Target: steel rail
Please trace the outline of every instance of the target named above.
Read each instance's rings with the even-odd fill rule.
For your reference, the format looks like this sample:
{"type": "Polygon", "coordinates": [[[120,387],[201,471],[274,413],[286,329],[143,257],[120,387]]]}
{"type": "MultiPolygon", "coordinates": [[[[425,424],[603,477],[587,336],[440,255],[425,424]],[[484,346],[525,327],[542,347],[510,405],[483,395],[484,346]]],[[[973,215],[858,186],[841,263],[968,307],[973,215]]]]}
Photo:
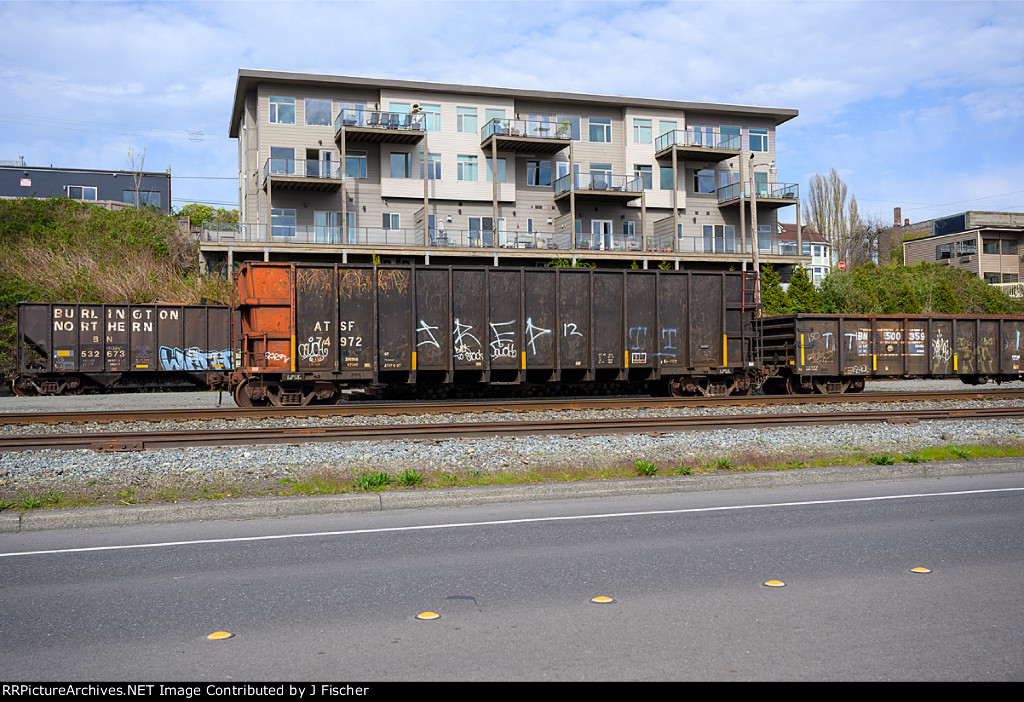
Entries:
{"type": "Polygon", "coordinates": [[[279,444],[297,445],[309,442],[333,442],[403,440],[444,440],[456,438],[483,438],[499,436],[525,436],[548,435],[573,436],[642,433],[662,434],[730,428],[743,429],[804,426],[809,425],[882,422],[902,424],[941,419],[991,419],[1024,416],[1024,407],[960,408],[838,412],[811,414],[770,414],[673,417],[618,418],[535,422],[487,422],[288,428],[228,429],[177,432],[89,433],[57,435],[17,435],[0,437],[0,451],[55,449],[65,450],[88,449],[103,451],[135,451],[196,446],[279,444]]]}
{"type": "Polygon", "coordinates": [[[516,412],[539,411],[636,409],[661,409],[679,407],[735,407],[822,404],[860,404],[906,402],[934,402],[1015,399],[1024,399],[1024,390],[975,390],[971,391],[900,393],[870,393],[830,395],[704,397],[678,398],[623,397],[599,398],[513,399],[504,398],[480,401],[407,402],[389,403],[360,403],[298,407],[226,408],[196,408],[137,410],[117,410],[62,412],[0,412],[0,425],[175,421],[282,418],[287,417],[343,417],[377,415],[422,415],[448,413],[516,412]]]}

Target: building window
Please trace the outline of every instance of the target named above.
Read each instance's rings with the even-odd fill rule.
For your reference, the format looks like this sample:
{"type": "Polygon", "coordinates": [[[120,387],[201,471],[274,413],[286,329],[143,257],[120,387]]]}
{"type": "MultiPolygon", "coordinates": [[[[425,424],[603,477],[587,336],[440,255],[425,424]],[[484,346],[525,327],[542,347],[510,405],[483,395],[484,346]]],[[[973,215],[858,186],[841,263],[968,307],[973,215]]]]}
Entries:
{"type": "Polygon", "coordinates": [[[457,176],[458,181],[475,182],[478,180],[478,158],[474,155],[458,155],[457,176]]]}
{"type": "Polygon", "coordinates": [[[1001,282],[1001,274],[997,272],[984,273],[983,278],[985,283],[992,284],[996,284],[1001,282]]]}
{"type": "Polygon", "coordinates": [[[70,199],[91,201],[97,200],[97,187],[93,186],[72,186],[68,186],[68,196],[70,199]]]}
{"type": "MultiPolygon", "coordinates": [[[[149,206],[159,208],[161,207],[161,193],[158,191],[141,191],[138,192],[139,198],[139,203],[144,206],[149,206]]],[[[135,191],[131,190],[124,190],[122,196],[122,201],[129,204],[135,205],[135,191]]]]}
{"type": "Polygon", "coordinates": [[[331,114],[332,104],[330,99],[313,99],[307,98],[305,101],[305,124],[308,126],[331,126],[331,114]]]}
{"type": "Polygon", "coordinates": [[[295,98],[287,97],[270,96],[269,100],[270,102],[269,119],[271,123],[288,124],[295,124],[295,98]]]}
{"type": "Polygon", "coordinates": [[[674,185],[673,180],[673,169],[670,167],[659,166],[660,182],[660,189],[669,191],[673,189],[674,185]]]}
{"type": "Polygon", "coordinates": [[[367,178],[367,153],[364,151],[346,151],[346,176],[349,178],[367,178]]]}
{"type": "Polygon", "coordinates": [[[411,153],[405,152],[392,152],[390,155],[390,176],[393,178],[412,178],[411,163],[411,153]]]}
{"type": "Polygon", "coordinates": [[[736,248],[735,229],[734,225],[702,225],[704,252],[709,253],[734,253],[736,248]]]}
{"type": "Polygon", "coordinates": [[[556,118],[559,124],[569,124],[568,128],[571,133],[571,140],[576,141],[581,141],[581,119],[579,116],[565,115],[558,115],[556,118]]]}
{"type": "MultiPolygon", "coordinates": [[[[441,180],[441,154],[428,154],[428,179],[433,180],[441,180]]],[[[422,153],[420,159],[420,178],[423,179],[423,172],[422,153]]]]}
{"type": "Polygon", "coordinates": [[[610,188],[612,184],[612,167],[610,163],[590,163],[591,189],[598,189],[602,190],[610,188]]]}
{"type": "Polygon", "coordinates": [[[802,255],[807,256],[811,256],[811,244],[806,240],[802,242],[802,255]]]}
{"type": "Polygon", "coordinates": [[[702,169],[693,172],[693,192],[699,194],[707,194],[715,192],[715,172],[711,169],[702,169]]]}
{"type": "Polygon", "coordinates": [[[821,257],[821,247],[819,246],[814,246],[813,249],[813,256],[816,257],[821,257]]]}
{"type": "Polygon", "coordinates": [[[977,253],[977,239],[969,239],[958,242],[956,247],[958,256],[972,255],[977,253]]]}
{"type": "Polygon", "coordinates": [[[634,143],[639,144],[652,144],[652,119],[646,119],[634,118],[633,122],[634,132],[634,143]]]}
{"type": "Polygon", "coordinates": [[[1002,251],[1002,255],[1016,255],[1018,248],[1018,242],[1015,240],[1001,240],[1002,251]]]}
{"type": "Polygon", "coordinates": [[[419,109],[424,116],[425,131],[437,132],[441,130],[441,109],[440,105],[432,105],[422,104],[419,109]]]}
{"type": "Polygon", "coordinates": [[[271,215],[272,235],[294,237],[296,233],[296,209],[275,209],[271,209],[271,215]]]}
{"type": "Polygon", "coordinates": [[[760,251],[771,251],[771,225],[758,225],[757,230],[758,246],[760,251]]]}
{"type": "Polygon", "coordinates": [[[478,130],[477,121],[478,112],[476,108],[464,107],[457,107],[457,128],[458,132],[476,134],[478,130]]]}
{"type": "MultiPolygon", "coordinates": [[[[737,126],[721,126],[720,132],[719,148],[741,150],[741,128],[737,126]]],[[[767,141],[765,141],[765,150],[767,150],[767,141]]]]}
{"type": "Polygon", "coordinates": [[[948,244],[936,245],[936,260],[951,259],[953,256],[954,244],[950,243],[948,244]]]}
{"type": "MultiPolygon", "coordinates": [[[[498,182],[503,183],[507,182],[506,177],[506,158],[498,158],[498,182]]],[[[492,158],[488,157],[485,159],[486,175],[486,182],[492,182],[492,176],[493,162],[492,158]]]]}
{"type": "Polygon", "coordinates": [[[659,121],[659,137],[663,136],[677,129],[677,121],[663,121],[659,121]]]}
{"type": "Polygon", "coordinates": [[[1014,273],[1004,273],[1002,277],[1002,283],[1017,283],[1019,280],[1019,275],[1014,273]]]}
{"type": "Polygon", "coordinates": [[[551,161],[527,161],[527,185],[534,186],[550,186],[552,172],[551,165],[551,161]]]}
{"type": "Polygon", "coordinates": [[[631,220],[624,220],[622,223],[622,233],[623,237],[628,238],[635,238],[635,222],[631,220]]]}
{"type": "Polygon", "coordinates": [[[589,141],[597,143],[611,143],[611,118],[589,118],[589,141]]]}
{"type": "Polygon", "coordinates": [[[643,189],[648,190],[653,188],[653,170],[652,166],[648,165],[634,164],[634,172],[636,176],[641,179],[643,189]]]}
{"type": "Polygon", "coordinates": [[[999,254],[999,240],[989,239],[983,239],[983,254],[999,254]]]}
{"type": "Polygon", "coordinates": [[[270,174],[294,174],[295,170],[294,148],[278,147],[271,147],[270,152],[270,174]]]}
{"type": "Polygon", "coordinates": [[[756,129],[750,128],[749,133],[750,151],[755,152],[768,152],[768,129],[756,129]]]}
{"type": "Polygon", "coordinates": [[[382,225],[384,229],[400,229],[400,213],[392,213],[384,212],[382,215],[382,225]]]}

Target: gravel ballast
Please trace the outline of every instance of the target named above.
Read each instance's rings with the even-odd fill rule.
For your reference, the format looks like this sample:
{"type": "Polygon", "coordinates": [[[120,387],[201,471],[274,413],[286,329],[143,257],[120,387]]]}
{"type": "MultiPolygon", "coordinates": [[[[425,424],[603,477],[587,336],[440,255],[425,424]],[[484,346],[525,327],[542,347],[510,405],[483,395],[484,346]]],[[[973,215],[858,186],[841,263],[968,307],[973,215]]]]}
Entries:
{"type": "MultiPolygon", "coordinates": [[[[272,481],[323,467],[348,469],[356,473],[384,470],[396,475],[408,467],[418,471],[496,471],[549,467],[582,468],[632,464],[638,460],[649,460],[667,468],[729,457],[736,464],[752,461],[773,462],[854,451],[900,455],[930,447],[957,445],[1024,445],[1024,420],[996,419],[923,422],[919,424],[872,424],[742,430],[717,430],[680,433],[569,437],[550,436],[434,441],[403,441],[401,429],[393,429],[378,442],[365,442],[180,449],[117,453],[48,450],[0,453],[0,490],[9,494],[43,484],[115,479],[141,483],[151,478],[203,480],[272,481]]],[[[550,418],[563,419],[660,414],[736,414],[737,408],[684,408],[668,410],[579,411],[515,414],[499,413],[414,416],[278,419],[272,425],[361,424],[446,423],[550,418]]],[[[92,409],[98,412],[120,409],[217,406],[217,393],[142,394],[62,398],[0,398],[0,412],[92,409]]],[[[77,425],[73,428],[47,425],[0,427],[5,433],[105,431],[199,427],[201,423],[179,422],[162,425],[143,423],[130,427],[107,424],[77,425]]],[[[931,381],[910,386],[905,382],[870,385],[870,390],[930,390],[963,389],[959,382],[931,381]]],[[[759,407],[754,412],[842,411],[850,405],[759,407]]],[[[230,424],[203,422],[203,428],[257,426],[270,420],[231,420],[230,424]]],[[[1017,400],[958,402],[964,408],[1024,403],[1017,400]]],[[[871,406],[878,410],[931,406],[926,403],[871,406]]]]}

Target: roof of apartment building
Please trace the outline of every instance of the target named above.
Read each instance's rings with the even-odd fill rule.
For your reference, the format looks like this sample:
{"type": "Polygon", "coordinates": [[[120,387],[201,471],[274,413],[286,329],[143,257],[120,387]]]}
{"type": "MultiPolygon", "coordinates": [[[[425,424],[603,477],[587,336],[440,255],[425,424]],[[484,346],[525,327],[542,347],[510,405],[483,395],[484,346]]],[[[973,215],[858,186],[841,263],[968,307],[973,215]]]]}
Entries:
{"type": "Polygon", "coordinates": [[[798,109],[779,108],[606,95],[540,90],[533,90],[418,81],[247,69],[239,69],[229,131],[229,137],[237,138],[246,93],[262,82],[286,82],[323,87],[346,88],[395,88],[421,92],[437,92],[502,96],[523,99],[533,99],[567,103],[624,105],[721,114],[725,116],[772,117],[776,126],[799,115],[798,109]]]}
{"type": "MultiPolygon", "coordinates": [[[[795,223],[779,223],[780,230],[778,236],[778,240],[797,240],[797,227],[795,223]]],[[[804,225],[801,229],[801,240],[812,242],[829,243],[828,240],[819,234],[812,228],[804,225]]]]}

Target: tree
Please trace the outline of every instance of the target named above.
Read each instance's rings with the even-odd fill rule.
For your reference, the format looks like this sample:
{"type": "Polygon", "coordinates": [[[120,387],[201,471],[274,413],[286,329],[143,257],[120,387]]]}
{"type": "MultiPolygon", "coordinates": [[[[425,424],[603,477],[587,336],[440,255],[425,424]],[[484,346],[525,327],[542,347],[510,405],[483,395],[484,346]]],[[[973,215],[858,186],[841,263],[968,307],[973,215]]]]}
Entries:
{"type": "Polygon", "coordinates": [[[189,217],[190,225],[195,226],[200,226],[205,223],[209,222],[218,223],[236,223],[238,220],[238,211],[233,209],[231,210],[219,209],[208,205],[197,203],[190,203],[185,205],[179,210],[178,215],[189,217]]]}
{"type": "Polygon", "coordinates": [[[815,173],[811,180],[807,199],[804,204],[805,222],[831,243],[832,266],[842,260],[850,268],[866,263],[877,261],[880,241],[888,230],[877,218],[870,217],[866,219],[861,217],[855,196],[849,195],[847,187],[834,168],[827,177],[815,173]]]}
{"type": "Polygon", "coordinates": [[[761,294],[762,310],[765,315],[779,315],[789,312],[789,300],[786,292],[782,287],[779,275],[770,264],[761,264],[761,294]]]}
{"type": "Polygon", "coordinates": [[[133,198],[136,209],[141,208],[140,194],[142,181],[146,149],[140,154],[130,147],[127,158],[131,174],[133,198]]]}
{"type": "Polygon", "coordinates": [[[787,294],[792,312],[803,313],[817,313],[820,309],[820,303],[817,292],[804,267],[799,265],[794,271],[790,279],[787,294]]]}

